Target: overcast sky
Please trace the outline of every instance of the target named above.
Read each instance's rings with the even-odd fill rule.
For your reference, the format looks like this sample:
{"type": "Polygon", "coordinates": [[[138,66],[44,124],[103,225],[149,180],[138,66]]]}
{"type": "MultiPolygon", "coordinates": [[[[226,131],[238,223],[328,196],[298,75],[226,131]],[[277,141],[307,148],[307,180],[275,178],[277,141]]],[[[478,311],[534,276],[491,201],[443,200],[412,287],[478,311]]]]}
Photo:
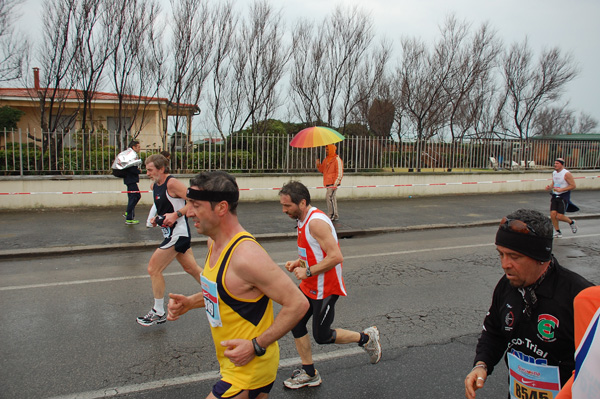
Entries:
{"type": "MultiPolygon", "coordinates": [[[[476,27],[485,22],[489,22],[506,45],[528,38],[531,47],[537,55],[545,48],[558,46],[563,53],[571,52],[581,71],[580,75],[568,85],[564,98],[569,100],[571,108],[589,114],[600,123],[600,0],[457,0],[347,0],[342,4],[357,4],[371,12],[378,36],[385,36],[393,40],[397,48],[403,35],[420,37],[430,44],[439,34],[438,26],[443,22],[446,16],[452,13],[460,20],[465,20],[476,27]]],[[[340,2],[328,0],[280,0],[272,4],[282,4],[287,19],[299,16],[320,20],[340,2]]]]}
{"type": "MultiPolygon", "coordinates": [[[[484,22],[489,22],[507,46],[516,41],[521,42],[527,37],[531,47],[537,55],[542,49],[558,46],[563,53],[571,52],[581,71],[577,78],[568,85],[564,98],[570,102],[570,108],[587,113],[600,122],[600,0],[385,0],[271,0],[271,4],[282,9],[285,19],[291,23],[299,17],[312,18],[321,22],[338,4],[357,5],[372,15],[377,36],[390,38],[398,49],[401,36],[418,36],[430,44],[439,35],[438,25],[442,23],[447,15],[453,13],[460,20],[465,20],[477,27],[484,22]]],[[[22,16],[17,27],[24,33],[33,32],[34,21],[40,21],[39,13],[42,0],[26,0],[22,10],[22,16]]],[[[239,8],[252,0],[234,0],[239,8]]],[[[169,0],[161,0],[168,8],[169,0]]]]}

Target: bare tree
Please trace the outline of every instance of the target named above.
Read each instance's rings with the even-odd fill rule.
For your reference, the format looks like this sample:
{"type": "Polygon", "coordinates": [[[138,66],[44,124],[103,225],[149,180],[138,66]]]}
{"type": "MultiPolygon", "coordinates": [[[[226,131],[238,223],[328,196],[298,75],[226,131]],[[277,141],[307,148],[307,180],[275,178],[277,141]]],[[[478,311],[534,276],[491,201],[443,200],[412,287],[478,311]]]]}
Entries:
{"type": "Polygon", "coordinates": [[[78,108],[66,111],[65,103],[70,94],[75,83],[73,68],[76,56],[75,39],[73,35],[76,0],[46,0],[43,5],[43,34],[44,40],[36,53],[36,59],[40,66],[40,87],[36,87],[37,93],[40,103],[40,119],[42,132],[52,132],[73,126],[78,112],[78,108]]]}
{"type": "MultiPolygon", "coordinates": [[[[389,96],[383,95],[382,88],[387,82],[387,66],[391,52],[391,43],[383,40],[378,47],[374,49],[371,53],[361,57],[358,63],[356,70],[348,74],[348,78],[343,83],[344,88],[341,105],[341,130],[345,133],[345,128],[349,122],[362,124],[366,126],[371,124],[368,116],[370,107],[375,100],[379,99],[379,101],[393,104],[389,96]]],[[[383,131],[379,130],[379,135],[389,136],[391,130],[391,126],[383,131]]],[[[393,111],[390,118],[393,122],[393,111]]],[[[384,92],[388,94],[389,90],[384,92]]]]}
{"type": "MultiPolygon", "coordinates": [[[[180,107],[181,103],[198,104],[202,94],[204,84],[212,68],[212,52],[214,44],[214,22],[215,15],[207,2],[199,0],[171,0],[173,32],[171,43],[172,53],[172,64],[169,72],[167,86],[169,91],[168,98],[175,106],[174,129],[179,133],[184,118],[180,113],[180,107]]],[[[191,120],[186,116],[188,139],[190,139],[191,120]]]]}
{"type": "Polygon", "coordinates": [[[211,120],[219,133],[222,139],[225,140],[225,122],[228,100],[227,94],[232,82],[232,54],[236,37],[236,29],[238,21],[238,17],[233,8],[233,1],[230,0],[219,4],[215,12],[215,35],[214,58],[214,66],[212,76],[212,91],[209,97],[208,102],[212,110],[211,120]]]}
{"type": "Polygon", "coordinates": [[[444,87],[451,71],[451,58],[456,54],[447,54],[442,42],[431,55],[427,50],[425,43],[415,38],[403,38],[402,43],[403,55],[401,64],[397,69],[394,84],[396,106],[411,125],[412,130],[418,141],[428,140],[434,136],[447,124],[449,107],[448,95],[444,87]]]}
{"type": "Polygon", "coordinates": [[[590,133],[598,128],[599,122],[590,115],[583,112],[581,112],[578,118],[577,125],[576,123],[575,131],[581,133],[590,133]]]}
{"type": "Polygon", "coordinates": [[[505,55],[503,63],[503,71],[508,101],[508,106],[506,110],[509,114],[513,124],[513,128],[509,129],[508,133],[521,139],[528,139],[537,113],[542,107],[555,101],[559,98],[566,85],[578,75],[578,71],[570,54],[563,56],[558,48],[543,51],[536,66],[532,62],[533,54],[526,39],[520,44],[514,43],[505,55]]]}
{"type": "Polygon", "coordinates": [[[394,121],[395,107],[392,101],[386,100],[375,99],[369,108],[368,113],[368,120],[370,129],[376,136],[385,137],[391,137],[391,131],[394,121]]]}
{"type": "Polygon", "coordinates": [[[77,78],[78,92],[81,96],[82,106],[81,119],[82,131],[94,132],[95,128],[92,103],[100,85],[104,70],[110,57],[115,50],[110,44],[115,34],[116,24],[114,24],[114,15],[110,14],[112,0],[78,0],[75,16],[76,54],[76,62],[74,72],[77,78]]]}
{"type": "Polygon", "coordinates": [[[376,85],[375,79],[384,68],[389,56],[389,46],[383,44],[378,55],[374,58],[367,61],[365,57],[373,39],[372,22],[369,16],[357,7],[345,8],[339,6],[317,28],[311,23],[305,21],[297,24],[293,36],[293,60],[291,81],[292,97],[298,116],[306,122],[321,121],[331,126],[338,125],[344,126],[360,101],[364,100],[364,95],[372,93],[376,85]],[[362,82],[362,90],[356,90],[362,82]]]}
{"type": "Polygon", "coordinates": [[[533,136],[550,136],[554,135],[565,134],[572,131],[575,124],[575,119],[573,111],[569,110],[567,107],[568,104],[563,104],[565,105],[552,107],[544,107],[537,112],[531,131],[533,136]]]}
{"type": "Polygon", "coordinates": [[[45,0],[42,9],[43,36],[44,40],[35,54],[36,61],[41,69],[34,68],[34,91],[31,98],[39,101],[40,128],[42,133],[39,137],[31,132],[28,133],[29,137],[36,142],[41,142],[42,150],[50,165],[58,169],[57,161],[62,150],[62,144],[65,136],[74,125],[80,105],[76,102],[77,106],[66,107],[72,92],[72,88],[75,83],[73,69],[76,57],[75,42],[73,31],[76,6],[76,0],[45,0]]]}
{"type": "Polygon", "coordinates": [[[147,122],[146,110],[150,102],[157,96],[159,87],[156,83],[161,81],[161,67],[162,59],[157,59],[156,54],[162,54],[161,49],[162,42],[156,37],[157,19],[160,9],[156,1],[124,0],[120,3],[116,2],[112,3],[113,9],[108,12],[116,17],[114,22],[116,26],[111,44],[114,48],[110,61],[110,68],[112,85],[118,97],[118,106],[116,112],[116,127],[115,132],[119,145],[124,146],[129,132],[132,138],[136,138],[147,122]]]}
{"type": "Polygon", "coordinates": [[[472,129],[477,120],[478,112],[474,112],[477,105],[481,106],[482,92],[473,93],[477,87],[489,86],[489,81],[493,79],[492,71],[496,64],[496,60],[501,48],[501,43],[496,39],[495,34],[490,28],[488,24],[483,24],[468,43],[469,27],[465,22],[460,23],[451,15],[446,21],[444,28],[448,36],[452,38],[449,42],[456,42],[458,55],[454,60],[453,72],[446,86],[450,103],[449,125],[452,142],[459,141],[472,129]]]}
{"type": "Polygon", "coordinates": [[[293,31],[292,46],[292,59],[290,83],[291,91],[290,96],[292,100],[292,113],[304,122],[322,121],[321,99],[322,97],[322,75],[320,72],[324,66],[325,58],[325,37],[312,33],[316,26],[308,20],[301,20],[295,27],[293,31]]]}
{"type": "Polygon", "coordinates": [[[29,50],[29,41],[21,35],[17,35],[13,28],[13,23],[17,16],[16,7],[23,3],[23,0],[0,0],[0,82],[18,79],[22,76],[29,50]]]}
{"type": "Polygon", "coordinates": [[[533,135],[548,136],[575,133],[589,133],[598,126],[598,122],[588,115],[583,113],[577,116],[573,110],[567,108],[569,104],[565,104],[561,106],[545,107],[538,111],[532,129],[533,135]]]}
{"type": "Polygon", "coordinates": [[[456,122],[459,128],[464,132],[469,131],[468,138],[478,139],[504,137],[504,127],[503,112],[506,102],[506,95],[505,91],[500,89],[494,79],[484,75],[473,87],[468,94],[461,109],[462,115],[456,122]]]}
{"type": "Polygon", "coordinates": [[[255,133],[263,133],[255,130],[261,126],[256,122],[264,120],[271,116],[279,105],[277,87],[283,76],[285,66],[289,58],[289,49],[283,42],[284,33],[282,23],[281,13],[277,11],[265,0],[256,0],[250,7],[247,19],[242,22],[241,33],[238,37],[233,63],[235,81],[233,83],[233,95],[229,97],[235,100],[230,106],[230,122],[232,122],[232,131],[243,130],[249,123],[255,133]]]}

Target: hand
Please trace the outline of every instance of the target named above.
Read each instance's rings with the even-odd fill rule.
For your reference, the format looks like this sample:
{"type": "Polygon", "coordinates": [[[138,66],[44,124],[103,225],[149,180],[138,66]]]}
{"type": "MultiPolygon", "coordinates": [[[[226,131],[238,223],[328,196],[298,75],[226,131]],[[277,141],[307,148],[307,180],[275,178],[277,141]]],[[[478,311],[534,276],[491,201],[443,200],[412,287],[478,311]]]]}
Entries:
{"type": "Polygon", "coordinates": [[[156,220],[156,216],[152,218],[151,221],[152,226],[155,227],[157,226],[156,220]]]}
{"type": "Polygon", "coordinates": [[[297,279],[299,280],[303,280],[307,278],[308,278],[307,274],[307,269],[303,267],[299,267],[295,269],[294,268],[294,273],[297,279]]]}
{"type": "Polygon", "coordinates": [[[233,340],[222,341],[221,345],[227,348],[224,353],[224,356],[228,358],[236,367],[240,367],[245,365],[251,361],[255,357],[255,353],[254,348],[252,341],[243,339],[231,339],[233,340]]]}
{"type": "Polygon", "coordinates": [[[549,185],[548,184],[545,188],[546,191],[548,191],[552,189],[553,188],[549,185]]]}
{"type": "Polygon", "coordinates": [[[171,227],[173,226],[178,218],[176,211],[171,213],[169,213],[165,214],[165,219],[163,223],[164,226],[171,227]]]}
{"type": "Polygon", "coordinates": [[[298,259],[294,261],[287,261],[285,265],[285,268],[290,272],[291,272],[298,267],[299,267],[299,259],[298,259]]]}
{"type": "Polygon", "coordinates": [[[479,389],[483,388],[485,382],[487,377],[487,373],[485,369],[481,367],[477,367],[470,372],[467,376],[465,380],[465,397],[468,399],[475,399],[476,395],[475,391],[479,389]]]}
{"type": "Polygon", "coordinates": [[[167,320],[171,321],[175,321],[182,315],[186,313],[190,308],[190,303],[189,298],[183,295],[169,293],[169,297],[168,310],[167,320]]]}

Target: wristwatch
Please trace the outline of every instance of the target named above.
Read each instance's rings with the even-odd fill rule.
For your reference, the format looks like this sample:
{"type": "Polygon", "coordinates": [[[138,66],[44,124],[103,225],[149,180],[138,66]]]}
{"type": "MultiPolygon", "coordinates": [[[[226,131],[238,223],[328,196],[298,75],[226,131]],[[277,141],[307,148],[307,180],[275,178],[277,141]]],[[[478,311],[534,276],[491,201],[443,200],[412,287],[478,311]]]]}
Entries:
{"type": "Polygon", "coordinates": [[[182,217],[184,215],[178,210],[177,209],[176,213],[178,217],[182,217]]]}
{"type": "Polygon", "coordinates": [[[255,355],[259,357],[264,355],[266,352],[266,348],[261,347],[257,342],[256,337],[252,339],[252,342],[254,347],[255,355]]]}
{"type": "Polygon", "coordinates": [[[306,269],[306,273],[307,277],[311,277],[312,275],[312,271],[311,273],[310,267],[307,266],[306,269]]]}

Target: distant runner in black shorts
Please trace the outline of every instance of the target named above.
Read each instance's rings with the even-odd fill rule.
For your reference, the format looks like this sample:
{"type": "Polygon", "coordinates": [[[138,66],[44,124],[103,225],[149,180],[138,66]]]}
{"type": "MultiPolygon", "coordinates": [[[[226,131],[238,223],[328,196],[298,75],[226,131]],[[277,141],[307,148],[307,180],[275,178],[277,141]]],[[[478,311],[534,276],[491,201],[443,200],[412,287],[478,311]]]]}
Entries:
{"type": "Polygon", "coordinates": [[[551,185],[546,186],[546,190],[548,191],[552,190],[551,194],[550,215],[553,226],[555,230],[554,237],[557,238],[562,238],[562,233],[559,227],[559,221],[568,222],[573,233],[577,233],[577,227],[576,222],[565,215],[570,198],[570,192],[576,188],[575,182],[573,176],[568,170],[564,168],[565,161],[561,158],[557,158],[554,164],[553,181],[551,185]]]}
{"type": "Polygon", "coordinates": [[[164,239],[149,261],[148,272],[151,278],[154,297],[154,305],[146,315],[137,318],[137,322],[143,326],[149,326],[165,323],[167,319],[164,306],[165,283],[163,272],[170,263],[176,258],[185,271],[191,275],[200,283],[201,269],[197,263],[190,247],[190,231],[185,213],[187,209],[186,199],[187,187],[169,174],[169,162],[163,155],[155,154],[146,159],[147,174],[153,181],[153,196],[157,214],[152,221],[153,226],[157,226],[159,221],[164,239]]]}

